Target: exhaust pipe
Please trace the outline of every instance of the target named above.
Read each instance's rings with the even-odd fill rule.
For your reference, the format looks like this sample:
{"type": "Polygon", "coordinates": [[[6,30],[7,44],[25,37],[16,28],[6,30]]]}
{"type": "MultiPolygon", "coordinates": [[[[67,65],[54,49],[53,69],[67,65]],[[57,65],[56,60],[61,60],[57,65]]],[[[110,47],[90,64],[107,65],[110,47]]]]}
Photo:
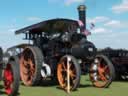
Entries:
{"type": "Polygon", "coordinates": [[[82,31],[86,30],[86,11],[85,13],[86,9],[86,6],[85,5],[82,5],[78,6],[77,10],[78,8],[79,20],[83,22],[84,26],[80,28],[80,32],[84,32],[82,31]]]}

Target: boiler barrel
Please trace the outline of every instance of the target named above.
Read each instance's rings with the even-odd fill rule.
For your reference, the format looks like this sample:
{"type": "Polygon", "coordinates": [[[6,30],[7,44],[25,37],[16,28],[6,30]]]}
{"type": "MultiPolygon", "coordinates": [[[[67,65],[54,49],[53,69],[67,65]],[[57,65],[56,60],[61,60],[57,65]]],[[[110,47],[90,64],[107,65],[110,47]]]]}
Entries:
{"type": "Polygon", "coordinates": [[[76,57],[79,58],[86,59],[84,58],[89,59],[93,59],[95,57],[96,53],[97,50],[93,44],[94,43],[88,42],[83,43],[85,44],[81,44],[77,46],[73,46],[71,49],[71,54],[76,57]]]}

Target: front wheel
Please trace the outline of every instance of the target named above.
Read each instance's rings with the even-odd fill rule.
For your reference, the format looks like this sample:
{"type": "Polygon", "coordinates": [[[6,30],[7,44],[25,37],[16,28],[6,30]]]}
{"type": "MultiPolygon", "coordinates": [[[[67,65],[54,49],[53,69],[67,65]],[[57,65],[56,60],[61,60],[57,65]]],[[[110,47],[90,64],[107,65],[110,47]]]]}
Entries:
{"type": "Polygon", "coordinates": [[[77,62],[77,61],[74,57],[69,55],[66,55],[61,58],[59,64],[58,62],[57,71],[57,75],[58,81],[61,87],[62,88],[67,91],[69,89],[71,91],[75,90],[78,86],[80,82],[80,74],[81,76],[80,66],[77,62]]]}
{"type": "Polygon", "coordinates": [[[115,77],[114,74],[115,74],[115,70],[113,64],[111,62],[106,56],[102,55],[97,55],[95,59],[94,60],[94,61],[91,65],[90,70],[90,72],[89,76],[90,74],[90,79],[92,83],[95,87],[104,88],[108,87],[112,82],[115,77]]]}

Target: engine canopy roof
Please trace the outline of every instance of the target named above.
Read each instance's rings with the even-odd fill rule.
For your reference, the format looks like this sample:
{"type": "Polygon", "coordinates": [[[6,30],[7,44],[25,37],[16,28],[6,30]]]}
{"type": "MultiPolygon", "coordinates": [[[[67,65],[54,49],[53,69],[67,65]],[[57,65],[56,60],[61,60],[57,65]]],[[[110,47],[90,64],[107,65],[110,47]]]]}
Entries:
{"type": "Polygon", "coordinates": [[[23,28],[19,30],[15,31],[15,34],[27,33],[31,33],[34,34],[35,33],[48,32],[49,34],[55,32],[73,32],[78,30],[76,29],[80,27],[79,26],[77,20],[68,19],[64,19],[61,18],[57,19],[52,19],[44,21],[41,22],[27,27],[23,28]]]}

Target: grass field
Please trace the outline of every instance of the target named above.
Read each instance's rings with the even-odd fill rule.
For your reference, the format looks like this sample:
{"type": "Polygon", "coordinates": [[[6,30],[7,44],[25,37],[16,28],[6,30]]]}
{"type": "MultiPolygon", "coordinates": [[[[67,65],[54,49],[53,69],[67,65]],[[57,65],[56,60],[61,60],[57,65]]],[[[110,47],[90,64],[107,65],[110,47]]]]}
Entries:
{"type": "MultiPolygon", "coordinates": [[[[109,88],[97,88],[93,87],[91,83],[88,78],[88,76],[82,76],[81,81],[80,88],[79,86],[78,90],[71,92],[71,94],[67,94],[61,89],[60,89],[58,85],[55,85],[51,84],[53,85],[43,86],[44,85],[40,86],[32,87],[27,87],[23,85],[20,86],[19,96],[128,96],[128,81],[117,81],[113,82],[109,88]]],[[[3,89],[2,88],[2,84],[0,84],[0,96],[6,96],[3,89]]]]}

